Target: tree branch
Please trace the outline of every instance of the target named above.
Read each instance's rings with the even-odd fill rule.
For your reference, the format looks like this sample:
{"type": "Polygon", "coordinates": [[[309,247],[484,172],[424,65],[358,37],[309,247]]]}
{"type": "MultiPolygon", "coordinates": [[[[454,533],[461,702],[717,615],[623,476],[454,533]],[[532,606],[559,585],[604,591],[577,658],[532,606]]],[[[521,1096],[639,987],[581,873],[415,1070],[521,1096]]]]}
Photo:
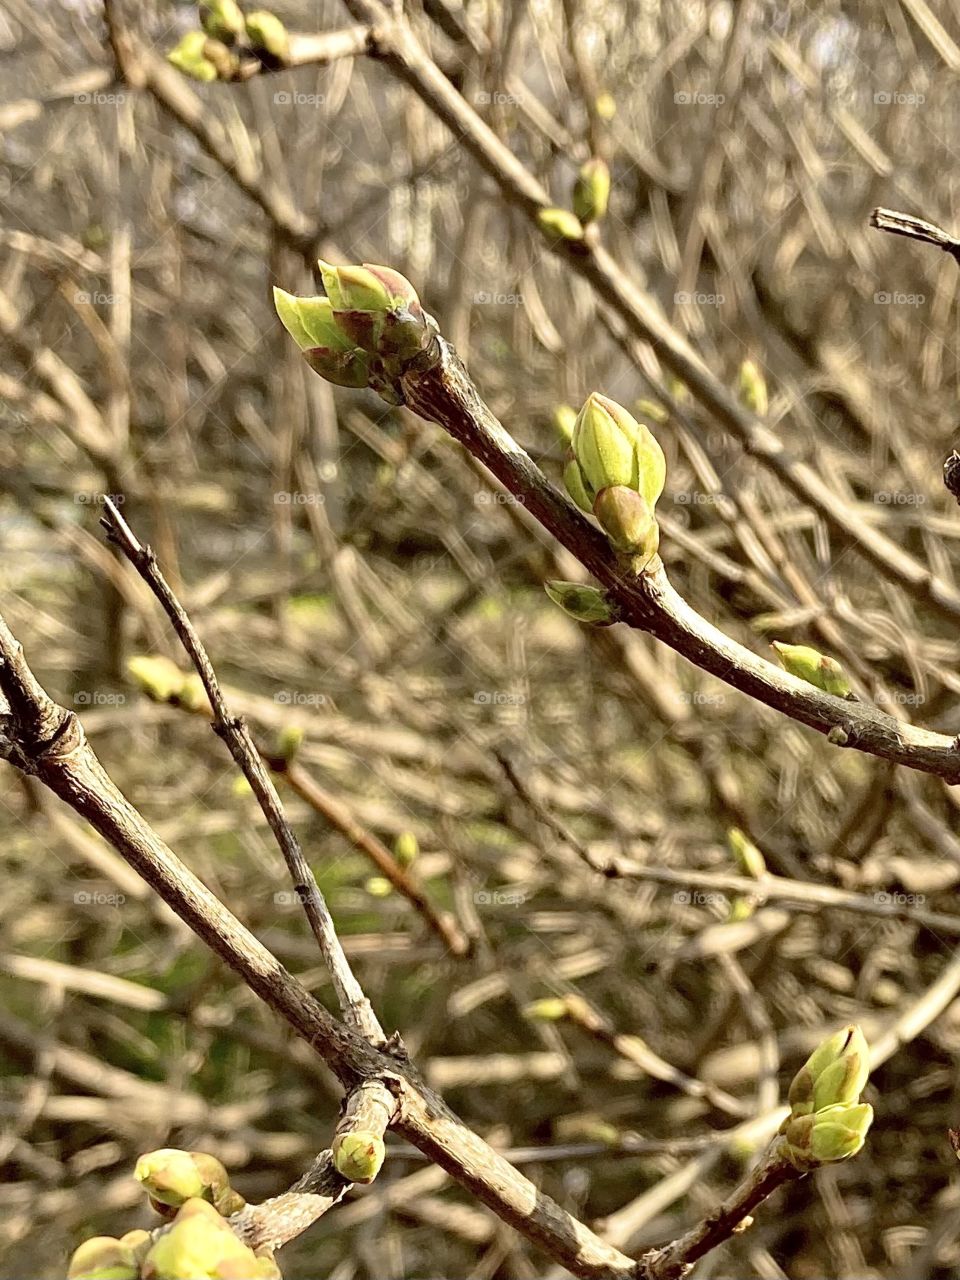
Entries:
{"type": "Polygon", "coordinates": [[[658,557],[640,576],[626,573],[604,535],[549,481],[483,402],[455,350],[439,335],[425,352],[407,365],[400,383],[407,405],[423,417],[440,424],[486,466],[509,491],[595,576],[608,593],[619,620],[655,636],[699,667],[760,702],[830,737],[835,743],[938,776],[951,783],[960,781],[960,752],[955,739],[901,722],[871,704],[838,698],[802,681],[725,635],[688,605],[672,586],[658,557]]]}

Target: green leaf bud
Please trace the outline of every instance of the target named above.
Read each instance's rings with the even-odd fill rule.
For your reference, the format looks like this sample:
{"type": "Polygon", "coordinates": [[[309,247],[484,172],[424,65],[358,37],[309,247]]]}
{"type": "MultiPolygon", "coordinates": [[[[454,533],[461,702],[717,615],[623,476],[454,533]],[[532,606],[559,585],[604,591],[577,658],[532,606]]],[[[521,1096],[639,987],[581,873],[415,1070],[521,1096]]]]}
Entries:
{"type": "Polygon", "coordinates": [[[101,1236],[86,1240],[72,1255],[67,1274],[67,1280],[137,1280],[139,1273],[137,1259],[133,1249],[122,1241],[111,1237],[101,1236]]]}
{"type": "Polygon", "coordinates": [[[568,210],[556,207],[547,207],[539,210],[537,214],[537,221],[542,231],[550,238],[555,241],[563,240],[575,242],[582,241],[584,233],[584,228],[575,214],[568,210]]]}
{"type": "Polygon", "coordinates": [[[169,63],[188,76],[203,82],[212,82],[218,78],[217,68],[206,56],[204,52],[208,37],[203,30],[186,32],[178,43],[166,56],[169,63]]]}
{"type": "Polygon", "coordinates": [[[852,692],[850,684],[840,663],[809,646],[795,645],[774,641],[771,646],[777,653],[784,668],[791,674],[839,698],[849,698],[852,692]]]}
{"type": "Polygon", "coordinates": [[[738,388],[741,401],[756,414],[761,417],[767,415],[769,404],[767,386],[763,374],[752,360],[748,359],[741,364],[738,377],[738,388]]]}
{"type": "Polygon", "coordinates": [[[740,871],[744,874],[758,880],[767,874],[765,859],[762,853],[739,828],[730,828],[727,833],[727,839],[728,845],[740,871]]]}
{"type": "Polygon", "coordinates": [[[416,835],[411,831],[405,831],[398,834],[394,842],[393,849],[394,857],[399,866],[406,868],[412,865],[419,855],[419,845],[416,835]]]}
{"type": "Polygon", "coordinates": [[[559,1021],[567,1016],[568,1008],[566,1000],[561,997],[546,997],[528,1004],[523,1011],[525,1016],[531,1019],[543,1021],[559,1021]]]}
{"type": "Polygon", "coordinates": [[[580,583],[557,580],[552,580],[545,583],[545,591],[549,598],[570,616],[580,622],[595,625],[611,625],[617,621],[616,614],[603,591],[595,587],[580,583]]]}
{"type": "Polygon", "coordinates": [[[364,1184],[372,1182],[380,1171],[385,1157],[385,1146],[381,1137],[371,1132],[357,1131],[335,1136],[332,1146],[335,1167],[347,1181],[364,1184]]]}
{"type": "Polygon", "coordinates": [[[794,1116],[804,1115],[831,1106],[856,1102],[869,1076],[869,1050],[861,1029],[851,1023],[824,1041],[810,1056],[793,1079],[787,1096],[794,1116]]]}
{"type": "Polygon", "coordinates": [[[564,443],[568,444],[572,441],[572,437],[577,418],[577,412],[571,405],[563,403],[556,406],[552,413],[552,423],[557,434],[564,443]]]}
{"type": "Polygon", "coordinates": [[[212,1205],[201,1199],[191,1199],[180,1208],[172,1224],[162,1232],[148,1253],[142,1268],[143,1280],[224,1280],[241,1277],[248,1280],[258,1277],[279,1279],[279,1272],[270,1258],[259,1257],[241,1241],[212,1205]]]}
{"type": "Polygon", "coordinates": [[[256,11],[246,15],[245,24],[247,38],[255,50],[265,52],[281,62],[285,62],[289,55],[289,36],[283,24],[273,13],[266,11],[256,11]]]}
{"type": "Polygon", "coordinates": [[[579,468],[584,488],[594,501],[602,488],[620,485],[634,489],[643,495],[652,511],[663,490],[666,473],[665,457],[659,444],[646,426],[637,421],[622,405],[595,392],[588,397],[578,415],[572,438],[572,451],[579,468]]]}
{"type": "Polygon", "coordinates": [[[611,181],[609,167],[602,158],[593,157],[581,166],[573,190],[573,210],[579,220],[585,225],[603,218],[607,210],[611,185],[611,181]]]}
{"type": "Polygon", "coordinates": [[[811,1114],[789,1118],[782,1127],[783,1153],[795,1167],[806,1172],[821,1165],[849,1159],[861,1150],[873,1119],[873,1108],[868,1104],[840,1104],[825,1108],[811,1114]]]}
{"type": "Polygon", "coordinates": [[[203,0],[199,7],[200,20],[204,30],[208,35],[228,45],[233,43],[245,30],[243,13],[235,0],[203,0]]]}
{"type": "Polygon", "coordinates": [[[633,572],[641,572],[657,553],[659,545],[659,527],[646,499],[634,489],[621,485],[614,485],[601,490],[594,503],[593,513],[617,550],[634,557],[633,572]]]}

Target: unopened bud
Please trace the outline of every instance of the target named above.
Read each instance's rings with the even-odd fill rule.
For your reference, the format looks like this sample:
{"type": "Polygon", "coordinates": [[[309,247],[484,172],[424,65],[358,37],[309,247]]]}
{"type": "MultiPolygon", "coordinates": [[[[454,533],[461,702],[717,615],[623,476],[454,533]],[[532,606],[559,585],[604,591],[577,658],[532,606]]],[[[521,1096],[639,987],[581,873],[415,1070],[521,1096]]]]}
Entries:
{"type": "Polygon", "coordinates": [[[284,761],[288,763],[295,758],[305,738],[305,732],[300,726],[290,725],[284,727],[277,736],[277,747],[276,754],[284,761]]]}
{"type": "Polygon", "coordinates": [[[841,698],[850,698],[852,691],[849,682],[839,662],[808,646],[788,644],[774,641],[771,646],[777,653],[785,670],[797,677],[829,693],[841,698]]]}
{"type": "Polygon", "coordinates": [[[203,82],[212,82],[218,78],[217,68],[206,56],[204,52],[208,37],[204,30],[186,32],[176,46],[166,54],[167,61],[184,74],[203,82]]]}
{"type": "Polygon", "coordinates": [[[622,485],[616,485],[602,489],[594,502],[593,513],[617,550],[634,558],[632,567],[635,572],[641,572],[657,553],[659,545],[659,527],[647,501],[641,493],[622,485]]]}
{"type": "Polygon", "coordinates": [[[134,1175],[154,1201],[176,1208],[191,1199],[199,1198],[207,1201],[222,1213],[234,1213],[243,1207],[244,1201],[231,1187],[226,1169],[216,1157],[203,1152],[193,1152],[176,1149],[158,1149],[139,1158],[134,1175]]]}
{"type": "Polygon", "coordinates": [[[200,21],[206,33],[212,37],[228,45],[233,43],[244,31],[245,27],[243,14],[235,0],[203,0],[199,8],[200,21]]]}
{"type": "Polygon", "coordinates": [[[172,1224],[162,1232],[147,1254],[141,1273],[144,1280],[222,1280],[231,1277],[242,1277],[246,1280],[280,1280],[280,1273],[272,1259],[258,1256],[240,1240],[227,1223],[208,1202],[192,1198],[180,1208],[172,1224]]]}
{"type": "MultiPolygon", "coordinates": [[[[577,417],[572,439],[572,452],[580,473],[581,487],[589,498],[588,511],[601,490],[610,486],[625,486],[635,490],[645,498],[651,512],[663,490],[666,472],[665,458],[662,449],[648,428],[633,417],[622,405],[598,393],[591,393],[577,417]]],[[[580,504],[576,494],[570,494],[580,504]]]]}
{"type": "Polygon", "coordinates": [[[581,583],[552,580],[545,583],[545,591],[549,598],[570,616],[579,622],[602,626],[611,625],[617,621],[616,614],[603,591],[595,587],[581,583]]]}
{"type": "Polygon", "coordinates": [[[762,853],[739,828],[730,828],[727,833],[727,843],[741,873],[756,879],[766,876],[767,870],[764,857],[762,853]]]}
{"type": "Polygon", "coordinates": [[[364,890],[371,896],[377,898],[387,898],[393,891],[393,886],[388,878],[380,876],[368,877],[364,883],[364,890]]]}
{"type": "Polygon", "coordinates": [[[337,267],[320,260],[319,265],[336,324],[352,345],[380,358],[388,366],[409,360],[426,347],[431,335],[420,300],[410,281],[392,268],[370,264],[352,265],[337,267]]]}
{"type": "Polygon", "coordinates": [[[806,1172],[820,1165],[849,1159],[861,1150],[873,1118],[873,1108],[868,1104],[840,1104],[822,1109],[812,1114],[788,1119],[781,1129],[784,1155],[799,1169],[806,1172]]]}
{"type": "Polygon", "coordinates": [[[669,417],[669,410],[657,401],[645,398],[641,398],[636,401],[635,406],[636,415],[641,419],[648,419],[658,423],[666,422],[669,417]]]}
{"type": "Polygon", "coordinates": [[[573,210],[579,220],[585,225],[602,219],[607,211],[611,184],[610,171],[603,158],[595,157],[587,161],[580,169],[573,189],[573,210]]]}
{"type": "Polygon", "coordinates": [[[609,92],[603,91],[597,97],[595,101],[595,109],[598,116],[605,121],[609,121],[613,119],[616,114],[617,109],[615,100],[609,92]]]}
{"type": "Polygon", "coordinates": [[[381,1137],[371,1132],[356,1131],[335,1136],[332,1146],[332,1151],[335,1165],[339,1173],[350,1182],[369,1183],[375,1179],[381,1168],[385,1157],[385,1147],[381,1137]]]}
{"type": "Polygon", "coordinates": [[[239,63],[235,55],[225,43],[218,39],[210,37],[206,39],[203,48],[203,55],[214,67],[217,73],[217,78],[226,81],[232,80],[237,71],[239,63]]]}
{"type": "Polygon", "coordinates": [[[857,1101],[869,1076],[869,1050],[861,1029],[851,1023],[823,1042],[810,1056],[793,1079],[787,1096],[794,1116],[800,1116],[839,1104],[850,1104],[857,1101]]]}
{"type": "Polygon", "coordinates": [[[337,385],[355,388],[368,387],[370,379],[367,356],[350,341],[335,320],[330,299],[323,297],[298,297],[274,286],[274,303],[280,320],[297,343],[311,367],[325,379],[337,385]]]}
{"type": "Polygon", "coordinates": [[[559,1021],[567,1016],[568,1008],[566,1000],[561,997],[546,997],[528,1004],[523,1011],[526,1017],[541,1021],[559,1021]]]}
{"type": "Polygon", "coordinates": [[[768,411],[768,395],[766,382],[763,375],[755,363],[748,358],[740,366],[738,381],[738,387],[742,402],[755,413],[759,416],[765,416],[768,411]]]}
{"type": "Polygon", "coordinates": [[[139,1273],[137,1258],[132,1248],[119,1239],[102,1236],[92,1238],[84,1242],[72,1255],[67,1274],[67,1280],[137,1280],[139,1273]]]}
{"type": "Polygon", "coordinates": [[[393,847],[394,858],[399,865],[404,868],[411,866],[419,855],[419,845],[416,835],[411,831],[403,831],[396,837],[393,847]]]}
{"type": "Polygon", "coordinates": [[[552,423],[558,435],[564,443],[570,444],[577,417],[577,412],[573,407],[567,404],[558,404],[554,409],[552,415],[552,423]]]}
{"type": "Polygon", "coordinates": [[[245,24],[247,38],[255,50],[265,52],[281,62],[285,62],[289,55],[289,36],[283,24],[273,13],[266,11],[256,11],[246,15],[245,24]]]}
{"type": "Polygon", "coordinates": [[[584,228],[577,216],[571,211],[556,207],[541,208],[537,214],[537,221],[542,231],[550,238],[555,241],[562,240],[576,242],[583,240],[584,228]]]}

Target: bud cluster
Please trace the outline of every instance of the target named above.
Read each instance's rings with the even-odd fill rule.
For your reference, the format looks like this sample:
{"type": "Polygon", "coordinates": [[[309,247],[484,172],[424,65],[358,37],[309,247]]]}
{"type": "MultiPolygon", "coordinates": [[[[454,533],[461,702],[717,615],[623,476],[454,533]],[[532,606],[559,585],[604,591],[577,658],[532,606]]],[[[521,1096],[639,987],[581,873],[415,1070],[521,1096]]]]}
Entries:
{"type": "Polygon", "coordinates": [[[428,346],[433,336],[433,328],[410,281],[391,268],[367,264],[338,267],[319,261],[326,296],[297,297],[275,287],[273,296],[279,318],[297,343],[311,367],[324,378],[337,385],[356,388],[370,387],[389,403],[403,402],[397,384],[406,364],[428,346]]]}
{"type": "Polygon", "coordinates": [[[793,1080],[788,1095],[791,1111],[781,1127],[783,1155],[798,1169],[806,1172],[823,1164],[848,1159],[860,1151],[873,1118],[872,1106],[858,1101],[869,1074],[868,1046],[859,1027],[851,1024],[823,1042],[808,1059],[793,1080]]]}
{"type": "Polygon", "coordinates": [[[666,466],[663,451],[649,429],[619,404],[594,392],[583,405],[574,425],[571,442],[571,456],[564,473],[565,485],[574,502],[583,510],[594,515],[605,531],[616,550],[629,557],[635,571],[640,572],[656,554],[659,544],[659,528],[655,516],[655,506],[665,484],[666,466]]]}
{"type": "Polygon", "coordinates": [[[272,12],[261,10],[245,13],[234,0],[203,0],[200,6],[201,29],[188,31],[167,55],[168,61],[184,74],[201,81],[232,80],[241,75],[241,60],[254,58],[265,70],[276,70],[286,65],[289,58],[289,38],[283,23],[272,12]]]}
{"type": "Polygon", "coordinates": [[[134,1174],[167,1224],[156,1231],[134,1230],[117,1239],[103,1236],[89,1239],[75,1251],[69,1265],[67,1280],[192,1280],[283,1280],[270,1251],[255,1251],[242,1242],[225,1218],[243,1209],[244,1199],[230,1187],[227,1171],[218,1159],[205,1153],[163,1148],[140,1157],[134,1174]]]}
{"type": "Polygon", "coordinates": [[[135,655],[128,660],[127,668],[129,673],[144,694],[157,703],[168,703],[194,712],[209,711],[209,702],[203,684],[198,674],[184,672],[171,660],[163,656],[135,655]]]}

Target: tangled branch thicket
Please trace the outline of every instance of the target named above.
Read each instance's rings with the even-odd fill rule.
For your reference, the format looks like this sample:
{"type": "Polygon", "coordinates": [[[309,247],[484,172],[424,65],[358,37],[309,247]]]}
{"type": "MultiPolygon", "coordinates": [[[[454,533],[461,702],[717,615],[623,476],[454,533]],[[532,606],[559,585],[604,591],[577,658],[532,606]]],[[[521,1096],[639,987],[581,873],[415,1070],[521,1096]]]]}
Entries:
{"type": "Polygon", "coordinates": [[[955,90],[960,24],[948,3],[830,4],[669,0],[344,2],[232,17],[231,4],[5,2],[0,19],[0,725],[2,1158],[0,1276],[60,1277],[85,1238],[159,1228],[142,1203],[200,1194],[248,1249],[275,1246],[284,1276],[681,1276],[944,1278],[956,1272],[960,1019],[958,510],[940,472],[956,441],[955,90]],[[427,317],[416,354],[388,349],[368,290],[336,352],[337,387],[313,373],[273,311],[272,286],[308,299],[350,283],[316,260],[385,263],[413,283],[427,317]],[[591,506],[625,478],[569,472],[570,424],[584,402],[578,430],[647,424],[666,458],[653,524],[624,531],[631,504],[591,506]]]}

